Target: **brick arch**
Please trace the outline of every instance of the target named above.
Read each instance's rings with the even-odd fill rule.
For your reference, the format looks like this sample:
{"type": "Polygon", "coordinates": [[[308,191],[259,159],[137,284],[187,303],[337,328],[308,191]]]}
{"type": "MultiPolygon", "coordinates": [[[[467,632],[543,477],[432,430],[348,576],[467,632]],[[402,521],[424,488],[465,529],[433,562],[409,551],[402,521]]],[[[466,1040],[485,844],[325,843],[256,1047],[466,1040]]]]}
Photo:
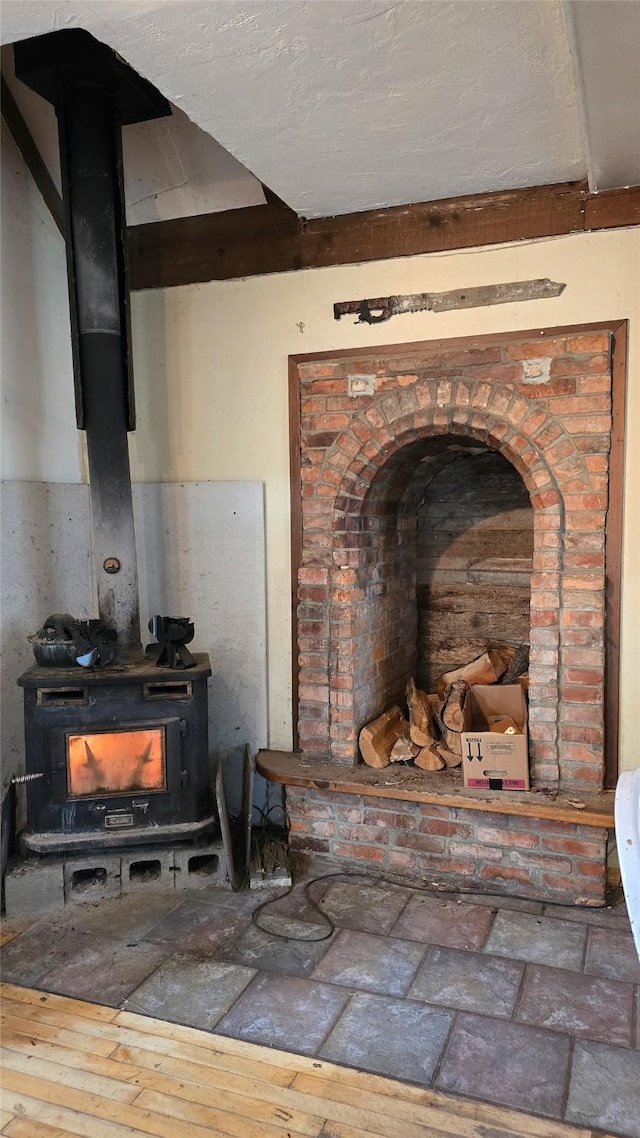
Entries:
{"type": "MultiPolygon", "coordinates": [[[[316,683],[308,708],[301,700],[301,721],[310,713],[315,717],[310,739],[300,730],[302,750],[331,755],[336,762],[352,763],[356,758],[358,728],[382,708],[368,706],[361,694],[370,684],[372,660],[363,665],[357,630],[372,608],[372,586],[362,571],[370,535],[366,504],[393,468],[394,459],[425,439],[450,434],[478,441],[501,453],[521,475],[534,509],[534,569],[531,582],[531,702],[530,725],[532,774],[540,784],[593,785],[596,763],[602,762],[595,745],[591,768],[580,762],[578,738],[596,742],[600,728],[592,715],[593,732],[587,724],[560,746],[560,711],[565,693],[579,699],[580,676],[572,666],[577,645],[594,632],[589,659],[597,670],[596,656],[603,655],[603,585],[589,579],[587,556],[584,573],[566,537],[566,519],[586,510],[594,529],[604,525],[604,507],[586,460],[592,445],[578,447],[571,413],[586,410],[570,397],[576,381],[563,379],[546,386],[503,382],[500,365],[475,378],[471,370],[451,375],[407,374],[384,380],[386,389],[350,409],[346,399],[333,401],[337,413],[317,418],[319,427],[335,428],[324,433],[321,462],[313,468],[314,490],[302,507],[305,518],[304,562],[300,577],[301,612],[314,579],[318,584],[315,596],[323,598],[323,619],[316,622],[320,649],[314,657],[316,683]],[[553,407],[564,395],[570,429],[553,407]],[[573,561],[570,571],[565,563],[567,548],[573,561]],[[563,746],[568,759],[561,774],[563,746]]],[[[300,638],[301,660],[304,655],[304,637],[300,638]]],[[[524,360],[533,354],[524,347],[524,360]]]]}

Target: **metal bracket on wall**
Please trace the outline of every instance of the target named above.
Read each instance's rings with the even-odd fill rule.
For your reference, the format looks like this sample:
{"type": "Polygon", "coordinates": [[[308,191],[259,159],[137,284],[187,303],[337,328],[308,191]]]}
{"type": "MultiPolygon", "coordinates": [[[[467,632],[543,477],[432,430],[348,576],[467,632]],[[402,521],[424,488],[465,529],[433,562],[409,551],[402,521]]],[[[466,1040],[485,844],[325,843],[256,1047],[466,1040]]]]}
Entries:
{"type": "Polygon", "coordinates": [[[514,282],[441,292],[423,293],[339,302],[334,304],[334,319],[338,320],[344,315],[355,314],[359,317],[356,323],[374,324],[384,322],[396,315],[426,311],[438,312],[559,297],[567,285],[544,278],[520,282],[514,282]]]}

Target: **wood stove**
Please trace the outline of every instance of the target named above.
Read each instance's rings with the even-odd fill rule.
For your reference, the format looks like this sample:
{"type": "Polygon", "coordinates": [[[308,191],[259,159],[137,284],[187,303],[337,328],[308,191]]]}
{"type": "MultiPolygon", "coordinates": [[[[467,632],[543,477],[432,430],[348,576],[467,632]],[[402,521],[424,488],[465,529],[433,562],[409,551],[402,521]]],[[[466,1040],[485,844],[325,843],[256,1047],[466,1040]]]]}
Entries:
{"type": "Polygon", "coordinates": [[[21,676],[18,683],[24,688],[28,830],[21,835],[22,847],[35,853],[72,852],[89,848],[151,843],[196,837],[216,822],[208,758],[207,705],[207,678],[211,673],[207,655],[196,655],[196,666],[187,671],[158,669],[148,661],[109,667],[104,672],[34,667],[21,676]]]}
{"type": "MultiPolygon", "coordinates": [[[[157,662],[143,655],[140,638],[136,553],[127,433],[135,428],[130,339],[121,143],[121,125],[171,115],[169,102],[110,49],[81,29],[67,29],[15,44],[16,76],[56,107],[59,130],[77,423],[86,434],[91,504],[92,561],[99,621],[93,622],[117,643],[116,660],[98,668],[99,649],[72,656],[69,667],[34,666],[18,679],[24,690],[26,753],[27,829],[20,838],[25,851],[44,854],[193,838],[216,823],[208,753],[207,677],[211,674],[208,656],[170,653],[157,662]]],[[[161,629],[167,643],[178,634],[183,645],[194,631],[188,621],[155,617],[154,632],[161,629]]]]}

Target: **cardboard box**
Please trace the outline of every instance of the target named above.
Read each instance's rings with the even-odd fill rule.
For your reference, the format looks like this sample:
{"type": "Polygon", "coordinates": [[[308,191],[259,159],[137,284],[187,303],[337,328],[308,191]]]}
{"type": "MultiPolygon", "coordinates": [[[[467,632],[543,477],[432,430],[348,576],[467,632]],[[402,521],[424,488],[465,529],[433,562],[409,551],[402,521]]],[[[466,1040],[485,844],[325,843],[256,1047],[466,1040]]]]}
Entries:
{"type": "Polygon", "coordinates": [[[529,778],[527,716],[526,698],[521,686],[517,685],[473,685],[467,694],[464,706],[464,729],[461,735],[462,747],[462,764],[465,787],[480,789],[513,790],[529,790],[529,778]],[[522,734],[507,734],[490,730],[494,717],[513,720],[522,734]]]}

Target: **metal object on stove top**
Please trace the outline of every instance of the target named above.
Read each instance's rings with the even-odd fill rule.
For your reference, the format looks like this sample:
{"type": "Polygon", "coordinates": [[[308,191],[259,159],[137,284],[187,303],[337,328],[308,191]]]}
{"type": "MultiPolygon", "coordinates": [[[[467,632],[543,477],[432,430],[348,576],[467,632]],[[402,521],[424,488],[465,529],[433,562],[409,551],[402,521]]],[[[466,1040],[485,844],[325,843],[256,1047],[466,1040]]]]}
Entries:
{"type": "Polygon", "coordinates": [[[68,613],[50,615],[36,634],[29,637],[36,661],[40,666],[63,668],[78,665],[85,668],[112,663],[115,653],[117,635],[115,631],[104,626],[100,620],[93,619],[86,621],[78,620],[68,613]]]}
{"type": "Polygon", "coordinates": [[[194,625],[190,618],[180,617],[163,617],[156,615],[151,618],[148,625],[150,633],[155,636],[158,643],[148,645],[146,649],[147,656],[152,657],[157,654],[155,661],[157,667],[178,668],[192,668],[195,664],[195,659],[185,646],[194,639],[194,625]]]}

